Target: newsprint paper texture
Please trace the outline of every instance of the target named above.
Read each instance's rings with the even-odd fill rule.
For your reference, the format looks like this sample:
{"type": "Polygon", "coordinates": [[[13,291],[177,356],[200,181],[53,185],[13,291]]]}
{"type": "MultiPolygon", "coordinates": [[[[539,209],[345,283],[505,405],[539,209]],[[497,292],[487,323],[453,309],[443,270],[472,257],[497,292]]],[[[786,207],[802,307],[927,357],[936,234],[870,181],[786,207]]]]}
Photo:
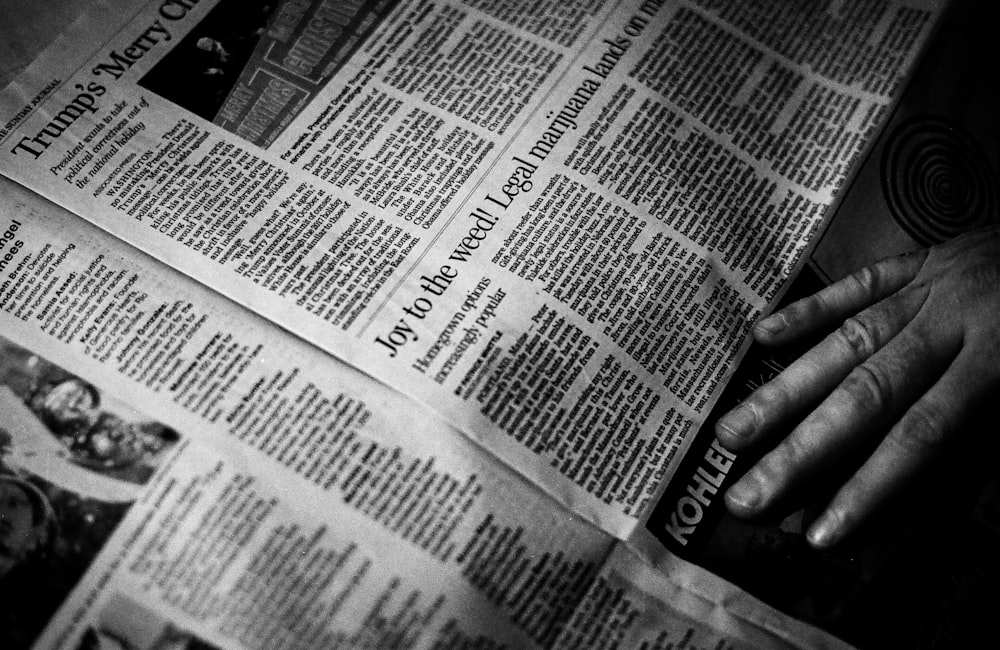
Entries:
{"type": "Polygon", "coordinates": [[[897,102],[945,12],[932,0],[831,1],[791,5],[723,0],[519,3],[509,1],[160,0],[97,2],[0,95],[0,170],[6,177],[0,227],[0,434],[0,487],[16,529],[2,545],[3,648],[843,648],[810,611],[792,611],[700,566],[685,553],[740,460],[720,446],[692,445],[746,351],[750,325],[782,297],[897,102]]]}

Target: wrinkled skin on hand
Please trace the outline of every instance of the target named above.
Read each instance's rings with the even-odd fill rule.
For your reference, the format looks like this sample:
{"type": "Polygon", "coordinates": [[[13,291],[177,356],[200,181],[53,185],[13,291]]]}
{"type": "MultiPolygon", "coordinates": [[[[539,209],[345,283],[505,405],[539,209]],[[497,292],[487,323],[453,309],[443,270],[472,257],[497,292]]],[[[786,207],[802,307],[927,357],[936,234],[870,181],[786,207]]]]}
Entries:
{"type": "Polygon", "coordinates": [[[751,517],[780,508],[822,476],[847,477],[807,533],[808,542],[819,548],[831,547],[872,517],[876,511],[929,469],[934,461],[960,441],[970,444],[987,431],[971,426],[986,400],[1000,396],[1000,226],[970,232],[942,245],[878,262],[761,320],[754,328],[754,338],[764,346],[783,345],[823,331],[834,331],[717,422],[716,433],[722,444],[735,451],[764,446],[770,449],[726,494],[727,507],[737,516],[751,517]],[[774,440],[769,433],[800,417],[800,422],[783,440],[774,440]]]}

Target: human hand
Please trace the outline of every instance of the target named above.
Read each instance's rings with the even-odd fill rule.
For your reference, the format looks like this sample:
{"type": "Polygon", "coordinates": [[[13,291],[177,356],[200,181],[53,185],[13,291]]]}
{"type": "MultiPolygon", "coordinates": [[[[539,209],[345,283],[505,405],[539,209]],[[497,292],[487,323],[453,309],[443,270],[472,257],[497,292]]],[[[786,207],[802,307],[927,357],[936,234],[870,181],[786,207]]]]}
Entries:
{"type": "Polygon", "coordinates": [[[726,447],[736,452],[765,444],[775,445],[726,494],[727,507],[737,516],[751,517],[779,507],[822,477],[837,473],[849,477],[806,533],[810,544],[824,549],[840,541],[929,467],[932,462],[957,441],[972,437],[972,415],[992,395],[1000,396],[1000,229],[995,226],[971,232],[939,246],[876,263],[761,320],[754,328],[754,338],[763,345],[783,345],[823,331],[835,330],[716,423],[716,435],[726,447]],[[770,432],[804,414],[802,421],[781,442],[769,438],[770,432]]]}

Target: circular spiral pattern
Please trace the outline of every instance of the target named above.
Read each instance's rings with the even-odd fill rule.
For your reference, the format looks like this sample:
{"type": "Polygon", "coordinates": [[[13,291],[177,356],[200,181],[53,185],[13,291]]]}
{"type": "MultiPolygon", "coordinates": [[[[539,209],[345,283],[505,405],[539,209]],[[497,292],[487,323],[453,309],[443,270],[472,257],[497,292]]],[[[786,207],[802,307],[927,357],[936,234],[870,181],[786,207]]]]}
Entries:
{"type": "Polygon", "coordinates": [[[882,154],[881,173],[883,191],[894,219],[910,236],[925,246],[942,242],[962,233],[998,220],[997,209],[998,196],[997,181],[988,158],[977,142],[959,125],[938,116],[917,115],[899,124],[888,137],[882,154]]]}

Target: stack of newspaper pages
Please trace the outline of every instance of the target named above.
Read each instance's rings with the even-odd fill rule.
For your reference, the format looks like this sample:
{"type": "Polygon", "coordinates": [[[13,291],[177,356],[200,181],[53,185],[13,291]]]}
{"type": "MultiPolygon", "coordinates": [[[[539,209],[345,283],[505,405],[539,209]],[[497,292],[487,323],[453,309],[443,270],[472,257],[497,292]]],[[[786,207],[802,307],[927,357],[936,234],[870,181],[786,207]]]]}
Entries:
{"type": "MultiPolygon", "coordinates": [[[[349,648],[835,648],[866,641],[843,621],[857,613],[877,559],[853,549],[819,554],[803,542],[810,509],[777,522],[739,523],[725,514],[720,495],[747,463],[713,441],[712,414],[782,362],[746,363],[751,325],[790,292],[792,277],[822,285],[840,272],[812,266],[836,208],[897,108],[910,77],[947,16],[939,0],[837,0],[789,3],[739,0],[339,0],[102,0],[91,4],[0,96],[0,522],[0,647],[13,648],[198,648],[278,650],[349,648]]],[[[899,248],[933,243],[906,211],[906,187],[893,192],[899,248]]],[[[914,135],[894,153],[905,157],[923,143],[914,135]]],[[[867,240],[864,221],[841,229],[867,240]]]]}

